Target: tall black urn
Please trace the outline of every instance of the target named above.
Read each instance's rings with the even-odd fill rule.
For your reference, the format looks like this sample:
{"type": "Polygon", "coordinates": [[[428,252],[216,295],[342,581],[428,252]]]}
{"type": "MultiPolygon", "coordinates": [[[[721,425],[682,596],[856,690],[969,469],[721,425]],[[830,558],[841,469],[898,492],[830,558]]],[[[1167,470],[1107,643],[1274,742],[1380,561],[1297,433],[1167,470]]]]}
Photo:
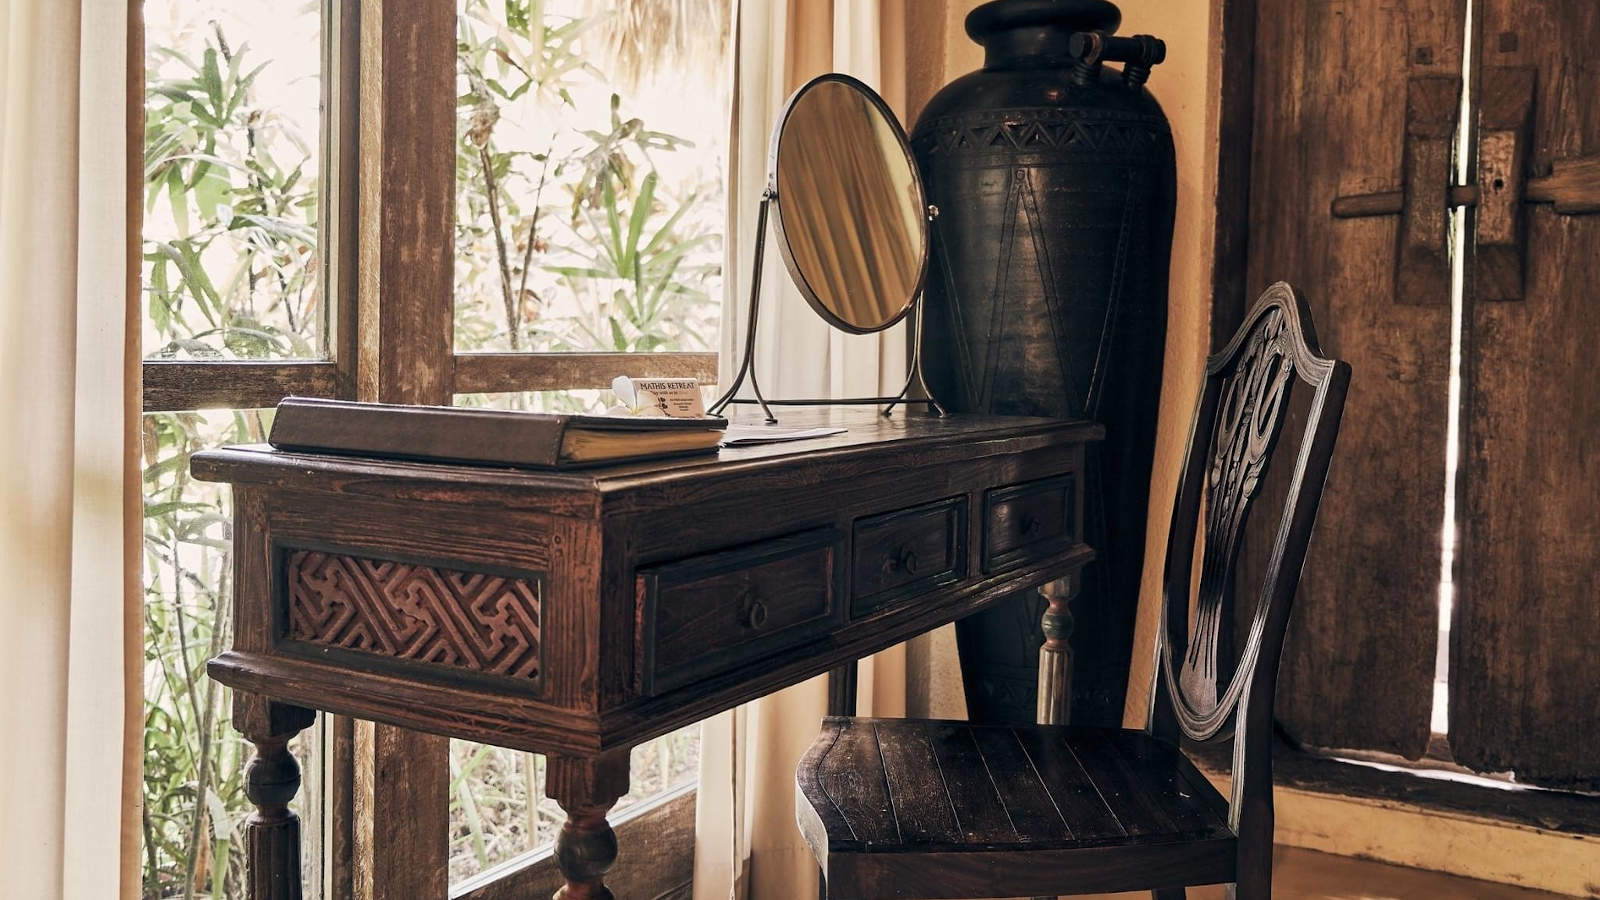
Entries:
{"type": "MultiPolygon", "coordinates": [[[[1073,603],[1073,722],[1116,724],[1121,718],[1140,581],[1165,340],[1168,273],[1175,202],[1175,160],[1169,125],[1158,103],[1142,85],[1165,48],[1151,37],[1114,38],[1121,12],[1106,0],[993,0],[966,17],[967,34],[986,48],[985,66],[948,84],[931,100],[914,127],[911,145],[936,208],[922,341],[927,381],[944,406],[953,410],[1090,418],[1104,423],[1108,439],[1091,453],[1084,478],[1086,539],[1098,552],[1073,603]]],[[[972,719],[1032,721],[1044,600],[1028,591],[958,623],[957,632],[972,719]]]]}

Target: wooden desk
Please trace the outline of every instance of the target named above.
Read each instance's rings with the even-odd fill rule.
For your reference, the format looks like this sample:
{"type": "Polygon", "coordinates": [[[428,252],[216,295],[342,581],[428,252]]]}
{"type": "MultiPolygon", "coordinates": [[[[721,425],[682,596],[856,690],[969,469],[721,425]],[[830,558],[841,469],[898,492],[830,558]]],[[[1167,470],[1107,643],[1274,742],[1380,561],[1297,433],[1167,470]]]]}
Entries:
{"type": "MultiPolygon", "coordinates": [[[[211,676],[236,689],[235,724],[257,748],[247,792],[259,811],[247,830],[255,900],[298,898],[298,824],[286,808],[300,781],[286,744],[320,709],[452,737],[549,754],[547,792],[569,815],[556,847],[567,899],[609,897],[602,878],[618,853],[605,813],[628,789],[629,750],[634,745],[847,663],[964,616],[1005,594],[1069,577],[1092,556],[1081,540],[1083,445],[1103,434],[1093,423],[1005,417],[897,415],[887,420],[866,409],[785,411],[785,425],[834,423],[850,430],[832,438],[721,451],[715,455],[574,471],[524,471],[280,452],[260,445],[197,453],[191,465],[196,478],[234,484],[235,624],[233,645],[208,665],[211,676]]],[[[1051,597],[1058,627],[1067,597],[1051,597]]]]}

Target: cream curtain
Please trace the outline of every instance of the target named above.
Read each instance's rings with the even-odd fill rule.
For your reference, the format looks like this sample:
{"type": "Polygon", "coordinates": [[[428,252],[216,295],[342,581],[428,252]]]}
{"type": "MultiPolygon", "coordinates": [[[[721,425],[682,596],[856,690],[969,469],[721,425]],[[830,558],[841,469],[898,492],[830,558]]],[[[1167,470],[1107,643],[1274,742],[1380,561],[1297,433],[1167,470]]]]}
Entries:
{"type": "Polygon", "coordinates": [[[135,250],[138,207],[128,196],[129,2],[119,0],[0,0],[0,423],[0,569],[6,581],[0,608],[0,867],[6,896],[34,900],[96,900],[137,896],[140,718],[139,505],[137,457],[138,371],[135,250]]]}
{"type": "MultiPolygon", "coordinates": [[[[728,384],[742,352],[759,200],[768,180],[768,150],[772,126],[788,95],[811,77],[833,70],[850,74],[879,89],[891,106],[904,113],[906,60],[903,28],[908,0],[748,0],[739,4],[736,32],[726,269],[731,275],[724,309],[721,382],[728,384]]],[[[794,823],[794,770],[826,712],[827,681],[824,676],[715,717],[703,726],[701,773],[697,809],[694,897],[698,900],[794,900],[816,894],[817,868],[794,823]]],[[[879,335],[851,336],[828,327],[796,291],[770,238],[762,287],[762,315],[757,334],[757,375],[767,397],[868,396],[900,389],[908,365],[904,325],[879,335]]],[[[924,697],[927,672],[909,673],[904,644],[860,662],[857,706],[860,715],[901,716],[907,714],[908,686],[924,697]]],[[[954,669],[953,653],[928,653],[926,641],[916,658],[937,658],[942,669],[954,669]]],[[[956,705],[942,704],[944,714],[963,715],[956,689],[956,705]]],[[[937,646],[950,647],[954,641],[946,634],[937,646]]]]}

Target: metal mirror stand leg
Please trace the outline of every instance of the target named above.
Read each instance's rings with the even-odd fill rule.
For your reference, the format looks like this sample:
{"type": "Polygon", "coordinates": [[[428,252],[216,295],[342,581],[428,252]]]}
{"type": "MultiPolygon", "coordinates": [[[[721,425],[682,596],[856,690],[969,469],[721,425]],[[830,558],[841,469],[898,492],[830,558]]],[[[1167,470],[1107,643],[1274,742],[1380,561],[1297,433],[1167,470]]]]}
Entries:
{"type": "Polygon", "coordinates": [[[250,900],[299,900],[302,896],[300,836],[300,818],[287,807],[300,788],[300,768],[287,745],[292,738],[315,721],[314,710],[276,703],[259,696],[237,691],[234,696],[234,723],[237,730],[255,747],[255,754],[245,770],[246,796],[256,808],[245,824],[247,896],[250,900]]]}
{"type": "Polygon", "coordinates": [[[753,362],[759,316],[759,303],[768,220],[771,202],[775,196],[770,186],[763,193],[758,213],[745,346],[740,366],[727,391],[712,404],[707,413],[719,416],[734,399],[747,376],[754,394],[763,411],[767,425],[776,424],[776,419],[761,392],[753,362]]]}
{"type": "Polygon", "coordinates": [[[941,418],[946,416],[947,412],[935,397],[925,381],[922,360],[922,339],[926,293],[917,298],[912,327],[912,358],[906,382],[894,399],[883,411],[883,416],[889,416],[897,405],[902,402],[909,402],[910,393],[913,386],[918,388],[931,408],[941,418]]]}

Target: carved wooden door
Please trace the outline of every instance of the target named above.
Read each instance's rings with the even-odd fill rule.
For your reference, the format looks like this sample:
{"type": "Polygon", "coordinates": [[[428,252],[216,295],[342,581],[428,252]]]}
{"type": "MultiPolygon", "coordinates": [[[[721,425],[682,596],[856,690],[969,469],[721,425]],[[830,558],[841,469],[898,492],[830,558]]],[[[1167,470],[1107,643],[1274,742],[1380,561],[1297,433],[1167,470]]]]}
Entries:
{"type": "MultiPolygon", "coordinates": [[[[1460,92],[1465,22],[1462,0],[1344,0],[1337,2],[1258,0],[1248,285],[1255,288],[1284,279],[1303,291],[1311,306],[1324,353],[1350,362],[1353,372],[1338,451],[1333,460],[1281,667],[1279,716],[1293,738],[1318,746],[1375,748],[1419,757],[1427,745],[1438,615],[1439,533],[1443,513],[1451,312],[1448,273],[1429,292],[1398,284],[1395,273],[1402,255],[1395,217],[1340,219],[1329,212],[1336,198],[1392,189],[1405,182],[1408,120],[1431,120],[1447,145],[1460,92]]],[[[1270,548],[1250,546],[1248,556],[1258,557],[1270,548]]]]}
{"type": "Polygon", "coordinates": [[[1600,397],[1588,383],[1600,337],[1600,214],[1600,143],[1600,71],[1589,59],[1600,38],[1600,8],[1588,0],[1256,0],[1247,286],[1289,279],[1309,296],[1325,352],[1350,361],[1354,372],[1339,451],[1334,460],[1284,659],[1278,716],[1293,739],[1315,746],[1383,750],[1417,758],[1429,749],[1441,588],[1446,492],[1459,499],[1455,608],[1449,659],[1449,738],[1458,762],[1548,783],[1595,786],[1600,770],[1590,749],[1600,740],[1600,580],[1600,397]],[[1459,403],[1460,473],[1447,477],[1453,402],[1459,403]],[[1461,392],[1451,397],[1452,349],[1460,351],[1461,392]]]}
{"type": "Polygon", "coordinates": [[[1515,771],[1519,780],[1600,790],[1600,558],[1600,393],[1594,382],[1600,342],[1600,68],[1593,56],[1600,39],[1600,5],[1591,0],[1484,0],[1476,18],[1481,22],[1476,184],[1484,198],[1511,195],[1498,205],[1482,201],[1475,207],[1478,245],[1465,321],[1460,570],[1450,661],[1450,742],[1456,760],[1479,771],[1515,771]]]}

